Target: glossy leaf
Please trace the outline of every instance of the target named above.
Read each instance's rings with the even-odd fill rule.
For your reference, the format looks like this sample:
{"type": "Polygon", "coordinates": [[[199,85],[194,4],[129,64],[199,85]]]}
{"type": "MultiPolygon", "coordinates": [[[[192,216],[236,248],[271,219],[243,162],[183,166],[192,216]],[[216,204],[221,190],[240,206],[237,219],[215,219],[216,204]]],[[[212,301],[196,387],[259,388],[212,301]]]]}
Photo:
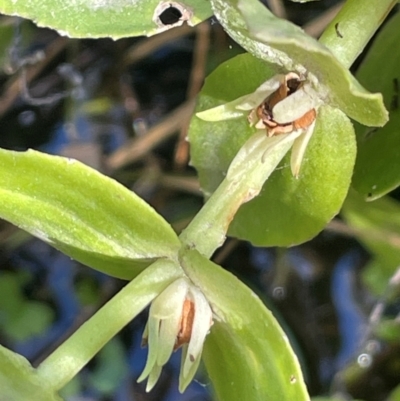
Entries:
{"type": "Polygon", "coordinates": [[[200,288],[210,303],[216,317],[210,333],[207,337],[203,354],[204,361],[218,400],[223,401],[263,400],[276,401],[309,400],[298,361],[290,346],[288,339],[271,313],[254,293],[229,272],[205,258],[195,250],[186,250],[181,253],[181,264],[186,273],[196,286],[200,288]]]}
{"type": "Polygon", "coordinates": [[[363,200],[361,196],[354,191],[351,191],[343,206],[342,213],[349,225],[354,229],[358,240],[362,242],[373,255],[374,259],[364,271],[363,275],[370,288],[377,294],[381,294],[385,291],[388,281],[400,264],[400,206],[398,202],[388,198],[382,198],[370,203],[363,200]]]}
{"type": "Polygon", "coordinates": [[[0,150],[0,217],[9,221],[83,263],[114,276],[129,279],[135,276],[152,261],[158,258],[173,256],[179,247],[179,240],[168,223],[141,199],[120,184],[75,160],[43,154],[35,151],[19,152],[0,150]]]}
{"type": "MultiPolygon", "coordinates": [[[[248,240],[258,245],[275,245],[286,246],[305,241],[318,233],[339,210],[347,193],[355,157],[355,141],[351,122],[339,111],[326,106],[320,109],[315,130],[305,155],[299,179],[295,179],[290,172],[289,154],[267,181],[260,195],[240,208],[231,225],[229,234],[248,240]]],[[[191,146],[192,163],[197,169],[203,190],[208,197],[222,180],[232,159],[246,139],[255,132],[248,124],[247,117],[241,118],[215,122],[206,122],[194,116],[189,134],[191,146]]],[[[223,64],[208,77],[199,98],[198,110],[204,110],[234,99],[251,92],[274,74],[270,67],[247,53],[236,57],[223,64]]]]}
{"type": "Polygon", "coordinates": [[[57,30],[61,35],[78,38],[87,38],[110,37],[114,39],[131,36],[152,35],[163,31],[174,26],[182,25],[186,20],[190,25],[194,25],[210,17],[212,13],[209,1],[187,0],[180,1],[140,0],[80,0],[68,2],[61,0],[0,0],[0,12],[4,14],[15,15],[33,20],[39,26],[47,27],[57,30]],[[163,5],[167,8],[173,7],[176,15],[181,16],[176,23],[172,12],[172,20],[164,24],[157,18],[163,10],[163,5]]]}
{"type": "Polygon", "coordinates": [[[60,397],[47,387],[46,382],[38,377],[34,369],[26,359],[20,355],[15,353],[0,345],[0,401],[29,401],[33,400],[50,401],[62,401],[60,397]]]}
{"type": "Polygon", "coordinates": [[[259,58],[268,62],[277,64],[288,71],[295,71],[306,75],[315,85],[315,89],[323,100],[332,106],[340,108],[347,115],[365,125],[372,126],[382,126],[387,122],[388,116],[380,94],[371,94],[362,87],[350,73],[333,55],[326,47],[307,35],[298,27],[288,21],[277,18],[260,2],[256,0],[211,0],[215,15],[231,37],[250,53],[259,58]]]}
{"type": "Polygon", "coordinates": [[[400,61],[400,52],[392,50],[397,48],[400,40],[400,13],[397,13],[384,27],[377,37],[357,73],[358,79],[370,89],[382,92],[386,106],[390,111],[390,120],[383,128],[371,129],[357,125],[356,130],[358,146],[358,151],[353,180],[353,187],[368,200],[373,200],[379,198],[400,185],[400,71],[399,67],[400,61]]]}

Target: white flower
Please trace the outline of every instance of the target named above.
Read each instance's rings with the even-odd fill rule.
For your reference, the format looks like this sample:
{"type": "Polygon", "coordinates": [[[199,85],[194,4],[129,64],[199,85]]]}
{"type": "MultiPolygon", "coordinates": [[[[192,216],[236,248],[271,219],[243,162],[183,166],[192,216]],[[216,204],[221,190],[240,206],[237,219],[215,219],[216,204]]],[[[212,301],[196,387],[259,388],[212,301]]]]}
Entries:
{"type": "Polygon", "coordinates": [[[298,74],[292,72],[285,75],[277,75],[262,84],[252,93],[241,97],[233,101],[195,114],[200,118],[206,121],[217,121],[241,117],[247,112],[250,125],[258,129],[265,130],[268,137],[279,135],[285,135],[296,138],[292,147],[291,164],[292,174],[297,178],[299,174],[302,160],[307,146],[314,130],[317,110],[322,103],[320,98],[309,82],[300,79],[298,74]]]}
{"type": "Polygon", "coordinates": [[[150,307],[149,318],[143,337],[149,348],[148,358],[144,370],[138,380],[139,383],[148,377],[146,391],[150,391],[156,383],[161,373],[162,367],[169,359],[173,351],[182,346],[182,356],[179,380],[179,389],[182,393],[192,380],[196,372],[200,362],[204,342],[212,323],[212,311],[208,302],[202,292],[187,279],[180,278],[168,286],[153,302],[150,307]]]}

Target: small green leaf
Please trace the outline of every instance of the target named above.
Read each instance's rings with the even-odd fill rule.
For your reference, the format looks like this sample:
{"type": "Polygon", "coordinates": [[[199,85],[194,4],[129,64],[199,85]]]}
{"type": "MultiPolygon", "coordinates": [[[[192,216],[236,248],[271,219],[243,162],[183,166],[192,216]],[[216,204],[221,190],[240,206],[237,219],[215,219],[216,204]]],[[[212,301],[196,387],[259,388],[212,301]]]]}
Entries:
{"type": "Polygon", "coordinates": [[[47,387],[46,382],[38,377],[35,370],[25,358],[20,355],[15,353],[0,345],[0,401],[30,401],[34,400],[47,401],[62,401],[60,397],[47,387]]]}
{"type": "Polygon", "coordinates": [[[299,364],[286,336],[271,313],[254,293],[235,277],[194,250],[185,250],[180,254],[182,266],[188,276],[203,292],[217,317],[206,340],[203,356],[206,367],[218,399],[222,401],[264,400],[277,401],[304,401],[309,399],[299,364]]]}
{"type": "Polygon", "coordinates": [[[359,194],[351,190],[343,206],[342,213],[347,222],[355,231],[357,237],[374,256],[374,260],[369,264],[367,269],[363,273],[364,278],[369,286],[376,294],[381,294],[385,291],[388,281],[400,264],[400,207],[399,203],[389,198],[381,198],[371,203],[364,200],[359,194]]]}
{"type": "MultiPolygon", "coordinates": [[[[347,193],[355,160],[355,140],[352,126],[348,119],[338,110],[325,106],[320,108],[315,129],[304,158],[299,179],[293,177],[290,170],[289,155],[267,181],[260,195],[240,208],[231,225],[229,234],[252,242],[258,245],[271,246],[276,245],[285,246],[303,242],[316,235],[339,210],[347,193]]],[[[245,140],[254,133],[254,129],[250,127],[244,115],[242,118],[213,122],[204,121],[194,116],[191,125],[189,135],[191,146],[192,163],[197,169],[203,190],[208,197],[213,192],[224,177],[231,161],[245,140]]],[[[198,110],[204,110],[235,99],[251,92],[274,74],[270,67],[247,53],[228,61],[215,70],[207,79],[199,98],[198,110]],[[232,81],[236,85],[226,85],[232,81]]]]}
{"type": "Polygon", "coordinates": [[[168,223],[141,199],[120,184],[75,160],[52,156],[33,151],[19,152],[0,150],[0,217],[9,221],[81,262],[116,277],[131,279],[152,261],[158,258],[173,257],[179,247],[179,240],[168,223]]]}
{"type": "Polygon", "coordinates": [[[80,0],[69,2],[62,0],[1,0],[0,5],[0,12],[9,15],[16,15],[33,20],[39,26],[47,27],[57,30],[61,35],[78,38],[88,38],[109,37],[116,39],[123,37],[145,35],[149,36],[175,26],[181,25],[187,21],[190,25],[194,25],[210,17],[212,13],[209,1],[187,0],[180,1],[142,0],[80,0]],[[173,7],[172,16],[173,20],[164,24],[157,18],[162,11],[163,4],[167,8],[173,7]],[[179,17],[174,25],[174,15],[179,17]]]}
{"type": "Polygon", "coordinates": [[[288,71],[295,71],[305,74],[315,85],[315,89],[323,100],[332,106],[340,108],[347,115],[363,124],[370,126],[382,126],[387,122],[388,116],[380,94],[371,94],[362,87],[350,73],[333,55],[326,47],[304,33],[300,28],[289,22],[276,17],[264,6],[258,0],[210,0],[216,16],[231,37],[253,55],[268,62],[277,64],[283,67],[288,71]]]}
{"type": "Polygon", "coordinates": [[[372,200],[379,198],[400,185],[400,71],[399,67],[400,61],[400,53],[392,50],[397,48],[400,38],[400,13],[397,13],[384,27],[375,40],[371,49],[357,72],[357,78],[370,89],[382,92],[386,106],[390,111],[390,120],[382,129],[371,129],[357,125],[356,130],[358,146],[358,151],[353,180],[353,187],[367,199],[372,200]]]}

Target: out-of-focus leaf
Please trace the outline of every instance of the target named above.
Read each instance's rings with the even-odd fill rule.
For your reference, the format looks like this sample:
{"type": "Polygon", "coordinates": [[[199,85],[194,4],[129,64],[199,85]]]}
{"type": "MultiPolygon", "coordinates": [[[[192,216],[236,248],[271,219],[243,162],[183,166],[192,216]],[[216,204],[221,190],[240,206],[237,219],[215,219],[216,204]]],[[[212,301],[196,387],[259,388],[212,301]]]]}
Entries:
{"type": "Polygon", "coordinates": [[[400,322],[393,319],[388,319],[386,318],[379,322],[374,329],[374,334],[379,338],[392,343],[398,344],[400,341],[400,322]]]}
{"type": "Polygon", "coordinates": [[[400,401],[400,386],[397,386],[390,394],[386,401],[400,401]]]}
{"type": "Polygon", "coordinates": [[[390,278],[400,264],[400,206],[398,202],[388,198],[381,198],[371,203],[367,202],[358,194],[354,191],[350,191],[348,196],[343,206],[342,213],[348,224],[354,229],[358,238],[374,256],[374,260],[363,273],[367,283],[378,295],[383,293],[390,278]]]}
{"type": "Polygon", "coordinates": [[[0,345],[0,401],[30,401],[34,400],[49,401],[62,401],[60,397],[50,390],[44,381],[40,379],[28,361],[20,355],[15,353],[0,345]]]}
{"type": "MultiPolygon", "coordinates": [[[[349,185],[355,158],[355,142],[353,128],[346,116],[338,110],[325,106],[320,108],[315,130],[306,152],[299,179],[293,177],[290,170],[289,155],[268,180],[259,196],[242,206],[231,224],[229,234],[248,240],[258,245],[272,245],[286,246],[305,241],[316,235],[339,210],[346,195],[349,185]]],[[[189,135],[191,146],[192,163],[197,169],[203,191],[208,197],[222,180],[232,159],[247,138],[255,132],[249,125],[247,120],[244,116],[237,119],[214,122],[203,121],[196,117],[192,119],[189,135]]],[[[235,99],[254,90],[264,81],[270,78],[274,73],[268,65],[248,54],[235,57],[223,64],[208,77],[200,95],[197,110],[204,110],[235,99]]]]}
{"type": "Polygon", "coordinates": [[[6,334],[16,340],[20,341],[32,336],[42,333],[49,325],[53,318],[53,310],[46,304],[34,301],[28,301],[22,292],[22,288],[24,277],[18,274],[12,273],[4,273],[0,275],[0,327],[6,334]]]}
{"type": "Polygon", "coordinates": [[[120,184],[75,160],[52,156],[33,151],[19,152],[0,150],[0,217],[9,221],[83,263],[114,276],[129,279],[133,278],[152,261],[158,258],[174,256],[180,244],[170,225],[145,202],[120,184]]]}
{"type": "Polygon", "coordinates": [[[397,13],[384,27],[377,37],[357,73],[357,78],[365,85],[372,90],[382,92],[386,106],[390,112],[389,122],[382,128],[372,129],[357,125],[356,130],[358,146],[357,159],[352,183],[355,189],[367,199],[372,200],[379,198],[400,185],[400,59],[400,52],[396,50],[400,39],[400,13],[397,13]]]}
{"type": "Polygon", "coordinates": [[[230,36],[244,48],[256,57],[271,63],[276,63],[288,71],[295,71],[306,74],[307,78],[315,83],[315,89],[324,101],[335,107],[339,108],[350,117],[368,126],[382,126],[387,122],[388,116],[380,94],[372,94],[365,90],[343,65],[339,62],[327,48],[303,32],[300,28],[289,22],[276,17],[260,2],[256,0],[211,0],[215,14],[230,36]]]}
{"type": "Polygon", "coordinates": [[[61,0],[0,0],[0,13],[14,15],[30,19],[39,25],[57,30],[61,35],[79,38],[87,38],[110,37],[114,39],[131,36],[152,35],[174,26],[181,25],[186,21],[192,26],[206,19],[212,15],[211,7],[208,1],[189,0],[173,1],[147,0],[79,0],[68,2],[61,0]],[[164,24],[157,18],[166,9],[171,9],[162,17],[164,24]]]}
{"type": "Polygon", "coordinates": [[[231,274],[210,261],[194,250],[186,250],[181,253],[181,264],[189,278],[200,288],[210,303],[214,313],[217,317],[206,340],[203,356],[206,367],[218,399],[233,401],[253,400],[292,401],[304,401],[309,399],[297,358],[293,352],[286,335],[282,330],[272,314],[252,291],[231,274]]]}
{"type": "Polygon", "coordinates": [[[90,376],[89,381],[98,391],[105,395],[111,395],[125,378],[129,368],[127,364],[124,346],[120,340],[115,338],[108,342],[96,357],[96,367],[90,376]]]}

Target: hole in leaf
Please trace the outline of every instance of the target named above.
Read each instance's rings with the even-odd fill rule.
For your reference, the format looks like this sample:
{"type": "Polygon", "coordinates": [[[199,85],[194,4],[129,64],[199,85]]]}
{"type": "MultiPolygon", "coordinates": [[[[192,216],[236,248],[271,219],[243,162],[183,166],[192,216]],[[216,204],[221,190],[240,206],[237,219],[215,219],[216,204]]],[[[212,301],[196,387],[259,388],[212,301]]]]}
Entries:
{"type": "Polygon", "coordinates": [[[180,10],[176,7],[170,6],[170,7],[164,10],[159,16],[160,21],[165,25],[171,25],[176,23],[182,18],[182,14],[180,10]]]}

